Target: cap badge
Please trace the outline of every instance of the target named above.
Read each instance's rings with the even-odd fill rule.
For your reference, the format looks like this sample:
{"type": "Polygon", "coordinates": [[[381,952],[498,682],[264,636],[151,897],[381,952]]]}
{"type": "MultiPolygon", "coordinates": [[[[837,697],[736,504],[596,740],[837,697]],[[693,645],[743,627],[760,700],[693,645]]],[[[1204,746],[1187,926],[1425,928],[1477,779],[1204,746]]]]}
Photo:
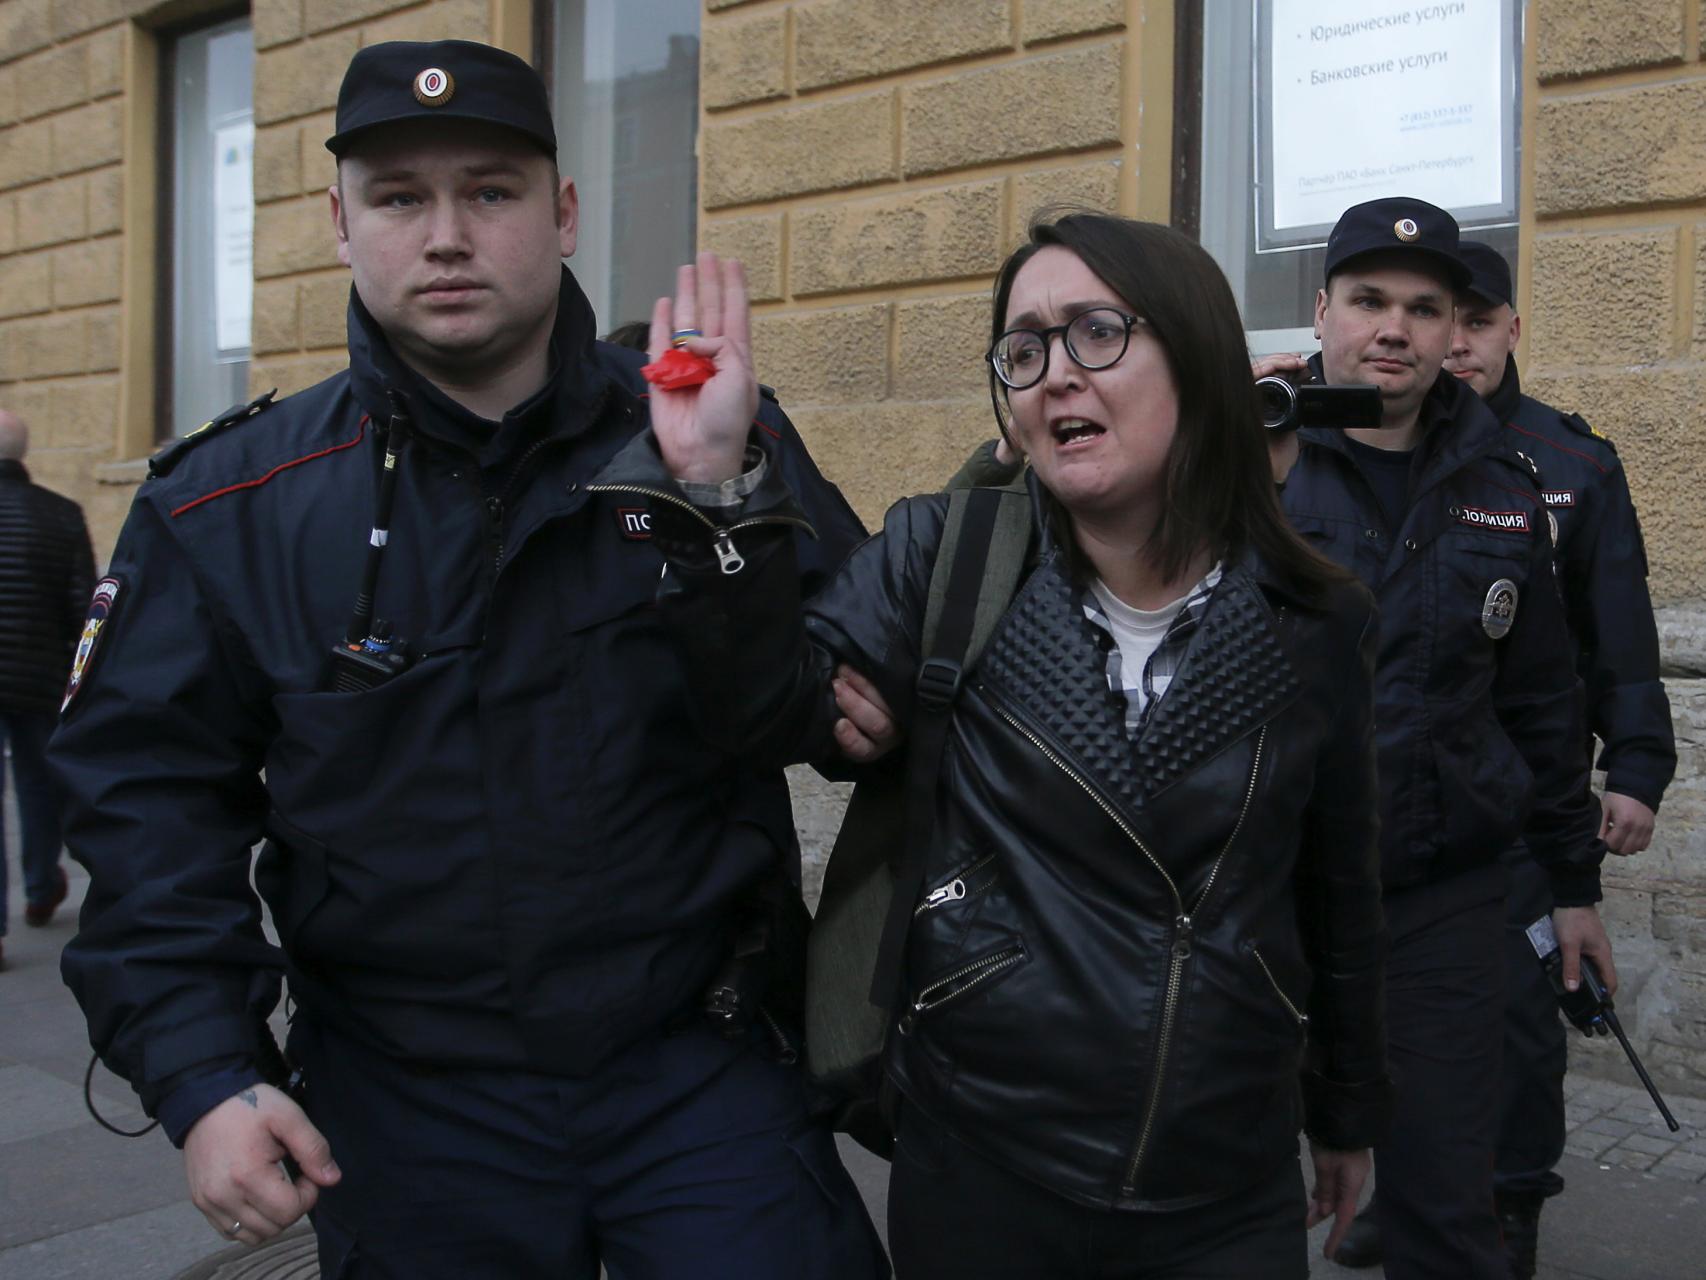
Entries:
{"type": "Polygon", "coordinates": [[[455,86],[450,74],[442,69],[434,67],[421,70],[415,78],[413,84],[414,97],[423,105],[433,107],[444,105],[453,97],[455,86]]]}
{"type": "Polygon", "coordinates": [[[1407,217],[1397,220],[1394,224],[1393,230],[1399,239],[1406,242],[1414,241],[1421,234],[1417,222],[1413,219],[1407,217]]]}
{"type": "Polygon", "coordinates": [[[1482,610],[1482,623],[1485,633],[1494,640],[1502,639],[1511,629],[1516,615],[1519,593],[1516,585],[1512,580],[1503,578],[1494,582],[1488,590],[1482,610]]]}

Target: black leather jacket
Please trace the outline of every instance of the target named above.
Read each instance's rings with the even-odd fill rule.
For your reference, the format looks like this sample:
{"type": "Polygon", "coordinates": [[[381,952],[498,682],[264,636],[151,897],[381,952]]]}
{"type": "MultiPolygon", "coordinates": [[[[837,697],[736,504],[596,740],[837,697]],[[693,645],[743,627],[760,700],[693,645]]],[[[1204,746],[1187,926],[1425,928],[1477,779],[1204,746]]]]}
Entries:
{"type": "MultiPolygon", "coordinates": [[[[1293,1156],[1299,1123],[1331,1147],[1363,1147],[1381,1135],[1387,1109],[1371,688],[1374,626],[1368,594],[1346,585],[1315,611],[1287,598],[1254,560],[1232,558],[1181,667],[1134,749],[1105,680],[1105,656],[1057,553],[1044,536],[1041,555],[960,692],[944,757],[937,832],[908,950],[905,1000],[886,1066],[908,1100],[988,1158],[1077,1202],[1104,1208],[1181,1208],[1236,1193],[1293,1156]],[[932,908],[929,890],[958,881],[965,889],[932,908]]],[[[903,724],[910,721],[926,590],[947,507],[942,495],[902,501],[803,615],[790,542],[762,525],[799,514],[773,475],[728,525],[744,563],[718,571],[710,522],[674,501],[653,501],[653,526],[669,564],[659,598],[683,651],[702,728],[761,761],[832,758],[830,672],[842,660],[872,677],[903,724]]],[[[667,484],[643,439],[615,466],[634,484],[667,484]]]]}

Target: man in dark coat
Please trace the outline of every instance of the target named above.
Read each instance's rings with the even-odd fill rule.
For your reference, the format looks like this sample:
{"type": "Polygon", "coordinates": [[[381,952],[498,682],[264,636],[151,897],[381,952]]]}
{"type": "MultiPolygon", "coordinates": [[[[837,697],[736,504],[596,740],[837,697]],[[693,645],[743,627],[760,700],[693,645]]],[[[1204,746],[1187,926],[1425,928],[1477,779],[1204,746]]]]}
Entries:
{"type": "MultiPolygon", "coordinates": [[[[331,231],[352,274],[348,369],[276,405],[263,396],[155,456],[97,596],[101,643],[70,694],[53,755],[72,792],[67,842],[92,873],[79,936],[63,960],[98,1049],[184,1151],[192,1198],[217,1232],[255,1245],[312,1211],[327,1277],[691,1277],[695,1280],[869,1280],[887,1271],[874,1230],[805,1087],[780,987],[739,982],[745,974],[798,978],[799,949],[783,945],[804,909],[787,877],[796,850],[784,777],[715,749],[690,725],[680,664],[652,602],[661,568],[642,502],[605,491],[599,475],[649,421],[643,355],[598,342],[592,308],[561,260],[575,251],[578,194],[556,170],[554,128],[542,81],[520,58],[480,44],[371,44],[352,60],[337,105],[331,231]],[[295,1003],[285,1072],[267,1028],[283,974],[295,1003]],[[750,1017],[714,1026],[706,1007],[728,974],[750,1017]],[[262,935],[249,849],[267,837],[253,873],[282,945],[262,935]]],[[[811,592],[864,531],[773,402],[756,419],[810,499],[819,540],[801,539],[802,588],[811,592]]]]}
{"type": "MultiPolygon", "coordinates": [[[[45,765],[45,751],[83,624],[93,577],[91,544],[81,509],[75,502],[32,482],[23,462],[30,438],[26,424],[12,413],[0,409],[0,740],[9,745],[18,803],[26,925],[45,926],[67,894],[67,878],[58,861],[61,844],[60,793],[45,765]]],[[[7,930],[7,872],[3,840],[0,836],[0,939],[7,930]]]]}
{"type": "MultiPolygon", "coordinates": [[[[1509,266],[1495,248],[1466,239],[1459,250],[1473,277],[1458,301],[1452,347],[1444,368],[1477,391],[1505,427],[1514,445],[1536,462],[1555,547],[1555,564],[1587,699],[1587,729],[1603,744],[1598,763],[1605,774],[1600,835],[1614,855],[1630,856],[1648,847],[1662,796],[1676,768],[1676,752],[1669,703],[1659,676],[1659,653],[1640,527],[1621,460],[1612,442],[1582,419],[1524,394],[1514,355],[1522,327],[1509,266]]],[[[1543,870],[1520,844],[1506,854],[1510,883],[1506,917],[1507,1003],[1495,1187],[1504,1240],[1515,1280],[1528,1280],[1535,1272],[1539,1214],[1544,1201],[1564,1188],[1555,1168],[1563,1152],[1565,1125],[1563,1090],[1568,1048],[1557,1003],[1525,933],[1526,927],[1551,909],[1550,885],[1543,870]]]]}

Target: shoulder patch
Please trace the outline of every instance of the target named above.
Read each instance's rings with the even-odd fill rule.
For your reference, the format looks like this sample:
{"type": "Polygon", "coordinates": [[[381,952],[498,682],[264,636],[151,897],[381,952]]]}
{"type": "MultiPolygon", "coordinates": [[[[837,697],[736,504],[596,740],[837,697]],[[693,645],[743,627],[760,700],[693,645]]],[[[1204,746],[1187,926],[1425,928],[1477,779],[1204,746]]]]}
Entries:
{"type": "Polygon", "coordinates": [[[275,388],[245,404],[234,405],[206,423],[162,448],[149,459],[149,475],[156,478],[167,476],[189,450],[236,424],[246,421],[271,406],[277,392],[275,388]]]}
{"type": "Polygon", "coordinates": [[[73,662],[59,712],[63,716],[85,683],[108,622],[117,603],[122,586],[121,580],[113,575],[102,579],[95,585],[89,611],[74,654],[73,662]]]}

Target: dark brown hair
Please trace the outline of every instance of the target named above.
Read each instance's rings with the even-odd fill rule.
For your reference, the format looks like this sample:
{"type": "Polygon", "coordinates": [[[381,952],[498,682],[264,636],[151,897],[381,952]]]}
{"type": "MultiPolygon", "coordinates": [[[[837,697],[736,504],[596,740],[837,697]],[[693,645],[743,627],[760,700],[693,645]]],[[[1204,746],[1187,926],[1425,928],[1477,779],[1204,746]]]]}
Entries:
{"type": "MultiPolygon", "coordinates": [[[[1160,515],[1143,553],[1168,582],[1180,577],[1201,548],[1230,559],[1253,549],[1285,588],[1307,600],[1318,600],[1330,583],[1349,580],[1344,571],[1311,550],[1292,530],[1279,504],[1240,316],[1224,274],[1205,249],[1170,227],[1096,212],[1041,210],[1029,225],[1027,242],[1008,258],[995,280],[991,343],[1004,331],[1010,293],[1018,272],[1041,247],[1056,246],[1072,252],[1139,315],[1163,348],[1178,390],[1179,426],[1168,454],[1160,515]]],[[[1058,542],[1076,559],[1064,507],[1049,494],[1049,516],[1058,542]]],[[[991,368],[989,377],[998,422],[1005,436],[1004,393],[991,368]]]]}

